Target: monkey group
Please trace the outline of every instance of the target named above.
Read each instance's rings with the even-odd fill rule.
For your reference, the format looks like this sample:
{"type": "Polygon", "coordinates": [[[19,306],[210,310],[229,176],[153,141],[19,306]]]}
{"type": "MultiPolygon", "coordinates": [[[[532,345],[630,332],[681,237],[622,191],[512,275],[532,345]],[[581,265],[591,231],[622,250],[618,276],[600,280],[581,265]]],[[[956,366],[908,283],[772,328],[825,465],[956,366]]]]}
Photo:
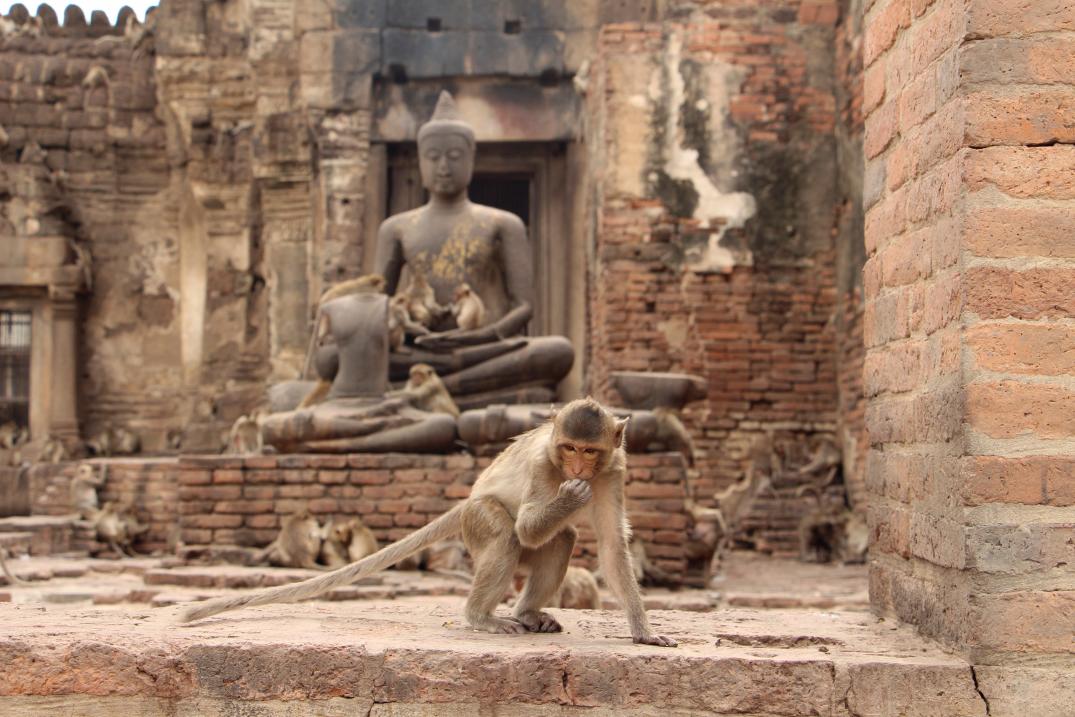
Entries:
{"type": "MultiPolygon", "coordinates": [[[[435,294],[427,279],[420,271],[410,273],[408,283],[389,299],[387,323],[389,347],[395,353],[411,353],[406,341],[407,336],[421,336],[429,334],[433,325],[449,314],[454,317],[458,329],[471,330],[479,328],[486,323],[486,307],[480,296],[466,283],[461,284],[453,291],[453,300],[451,306],[443,306],[436,301],[435,294]]],[[[410,380],[401,395],[423,410],[446,412],[456,416],[459,412],[447,391],[428,364],[417,364],[411,369],[410,380]],[[431,375],[435,381],[419,390],[431,375]],[[435,405],[435,408],[426,408],[424,404],[435,405]],[[424,367],[416,374],[418,367],[424,367]]],[[[327,315],[321,310],[327,302],[350,295],[370,293],[384,293],[385,279],[376,273],[341,282],[325,291],[318,301],[317,316],[308,354],[307,364],[316,345],[325,340],[330,330],[327,315]]],[[[307,408],[323,401],[331,389],[331,381],[321,378],[299,404],[298,408],[307,408]]]]}
{"type": "Polygon", "coordinates": [[[329,520],[324,526],[305,508],[285,518],[276,539],[256,556],[255,562],[266,563],[277,566],[322,570],[328,568],[337,568],[377,552],[378,544],[371,530],[357,517],[345,521],[329,520]]]}
{"type": "Polygon", "coordinates": [[[294,584],[258,591],[244,596],[221,598],[190,606],[181,619],[190,622],[233,609],[312,598],[383,569],[442,540],[460,536],[473,561],[474,577],[465,608],[465,618],[474,630],[496,633],[560,632],[563,628],[554,616],[542,609],[550,605],[564,582],[577,534],[574,523],[585,516],[593,526],[605,581],[622,603],[633,642],[659,646],[676,646],[676,640],[654,633],[649,623],[631,561],[629,547],[630,529],[625,510],[624,487],[627,463],[624,441],[627,419],[618,419],[601,404],[590,398],[569,402],[548,422],[518,437],[478,477],[469,497],[426,526],[364,558],[325,575],[294,584]],[[529,573],[521,594],[508,617],[495,612],[519,567],[529,573]]]}

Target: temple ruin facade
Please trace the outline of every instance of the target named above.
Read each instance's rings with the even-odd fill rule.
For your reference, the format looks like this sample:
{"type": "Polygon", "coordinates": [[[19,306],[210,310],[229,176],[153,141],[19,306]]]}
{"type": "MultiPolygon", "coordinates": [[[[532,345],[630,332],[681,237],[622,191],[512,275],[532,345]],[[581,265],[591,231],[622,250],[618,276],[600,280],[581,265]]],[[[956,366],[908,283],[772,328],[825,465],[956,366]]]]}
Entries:
{"type": "MultiPolygon", "coordinates": [[[[100,13],[16,6],[0,23],[0,419],[23,430],[31,454],[56,441],[73,447],[118,427],[138,437],[141,455],[113,468],[112,495],[133,497],[149,524],[149,547],[266,542],[298,499],[325,513],[360,511],[386,539],[404,534],[464,496],[486,456],[218,456],[236,420],[264,406],[267,387],[302,376],[319,297],[333,284],[371,272],[378,228],[385,218],[424,203],[414,138],[446,89],[478,138],[471,200],[515,212],[529,229],[536,294],[530,334],[567,336],[576,358],[557,395],[619,401],[610,375],[618,371],[677,372],[705,378],[707,395],[682,411],[696,454],[692,468],[668,452],[637,457],[636,525],[666,569],[685,575],[683,476],[703,499],[744,479],[760,439],[786,468],[806,465],[820,440],[837,447],[839,472],[831,497],[868,522],[871,607],[967,660],[986,710],[950,714],[1041,714],[1035,684],[1074,697],[1057,676],[1072,666],[1075,509],[1075,183],[1075,6],[1060,0],[548,0],[334,0],[330,2],[165,0],[142,23],[126,10],[114,25],[100,13]],[[429,487],[414,510],[379,509],[409,482],[429,487]]],[[[742,521],[742,537],[756,550],[779,556],[799,555],[801,518],[816,501],[793,481],[759,498],[742,521]]],[[[60,515],[68,471],[44,468],[28,478],[11,469],[0,512],[60,515]]]]}

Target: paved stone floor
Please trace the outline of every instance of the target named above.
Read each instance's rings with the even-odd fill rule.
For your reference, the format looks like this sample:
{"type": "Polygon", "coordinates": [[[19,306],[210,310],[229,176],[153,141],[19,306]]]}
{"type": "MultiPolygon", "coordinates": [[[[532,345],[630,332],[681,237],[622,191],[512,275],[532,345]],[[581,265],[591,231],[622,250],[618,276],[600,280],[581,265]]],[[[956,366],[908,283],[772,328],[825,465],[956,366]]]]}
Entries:
{"type": "Polygon", "coordinates": [[[303,577],[307,571],[173,565],[155,558],[119,561],[43,559],[13,562],[16,575],[44,578],[27,587],[0,587],[0,665],[0,714],[143,715],[732,715],[760,717],[810,715],[986,715],[970,666],[917,637],[911,629],[878,619],[863,608],[865,569],[822,567],[733,558],[717,591],[648,591],[654,628],[680,641],[675,650],[632,645],[620,611],[556,611],[566,631],[556,635],[497,636],[470,631],[461,620],[465,585],[454,579],[389,571],[330,600],[255,608],[217,616],[188,627],[176,623],[179,601],[303,577]],[[797,604],[807,608],[737,607],[728,603],[797,604]]]}

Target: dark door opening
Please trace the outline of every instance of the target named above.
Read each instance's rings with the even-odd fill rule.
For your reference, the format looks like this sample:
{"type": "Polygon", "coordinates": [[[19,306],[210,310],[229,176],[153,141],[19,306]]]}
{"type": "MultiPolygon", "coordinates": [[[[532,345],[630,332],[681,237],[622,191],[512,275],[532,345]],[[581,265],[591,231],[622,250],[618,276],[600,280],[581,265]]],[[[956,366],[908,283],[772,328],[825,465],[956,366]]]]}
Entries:
{"type": "Polygon", "coordinates": [[[5,311],[0,311],[0,424],[13,422],[20,427],[29,427],[29,405],[31,318],[31,313],[27,311],[5,311]]]}
{"type": "Polygon", "coordinates": [[[490,206],[510,212],[520,217],[525,225],[530,226],[530,189],[532,179],[530,175],[499,173],[475,173],[469,188],[468,196],[473,203],[490,206]]]}

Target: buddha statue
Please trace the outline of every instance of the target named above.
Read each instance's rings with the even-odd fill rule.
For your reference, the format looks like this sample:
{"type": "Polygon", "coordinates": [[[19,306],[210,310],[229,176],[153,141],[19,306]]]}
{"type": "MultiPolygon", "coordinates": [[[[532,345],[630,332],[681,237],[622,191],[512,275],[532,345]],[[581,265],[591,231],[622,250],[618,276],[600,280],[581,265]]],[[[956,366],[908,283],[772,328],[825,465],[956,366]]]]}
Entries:
{"type": "Polygon", "coordinates": [[[468,201],[467,190],[473,171],[476,143],[473,129],[459,118],[452,96],[443,91],[431,120],[420,128],[417,139],[421,179],[430,196],[426,205],[388,218],[379,227],[374,271],[384,277],[386,294],[393,295],[418,275],[431,289],[437,306],[450,306],[455,291],[465,283],[481,300],[485,308],[483,325],[462,330],[450,311],[433,312],[427,332],[414,338],[413,344],[392,351],[387,336],[388,297],[381,294],[358,294],[326,302],[321,314],[332,340],[318,349],[315,363],[322,377],[333,382],[326,401],[307,408],[270,415],[264,422],[265,441],[284,451],[338,452],[359,451],[448,451],[455,442],[454,417],[414,410],[402,399],[385,397],[388,378],[402,379],[416,363],[432,365],[456,403],[464,410],[488,405],[554,401],[556,384],[569,372],[574,359],[573,349],[565,337],[529,337],[524,334],[533,313],[532,257],[524,223],[514,214],[468,201]]]}

